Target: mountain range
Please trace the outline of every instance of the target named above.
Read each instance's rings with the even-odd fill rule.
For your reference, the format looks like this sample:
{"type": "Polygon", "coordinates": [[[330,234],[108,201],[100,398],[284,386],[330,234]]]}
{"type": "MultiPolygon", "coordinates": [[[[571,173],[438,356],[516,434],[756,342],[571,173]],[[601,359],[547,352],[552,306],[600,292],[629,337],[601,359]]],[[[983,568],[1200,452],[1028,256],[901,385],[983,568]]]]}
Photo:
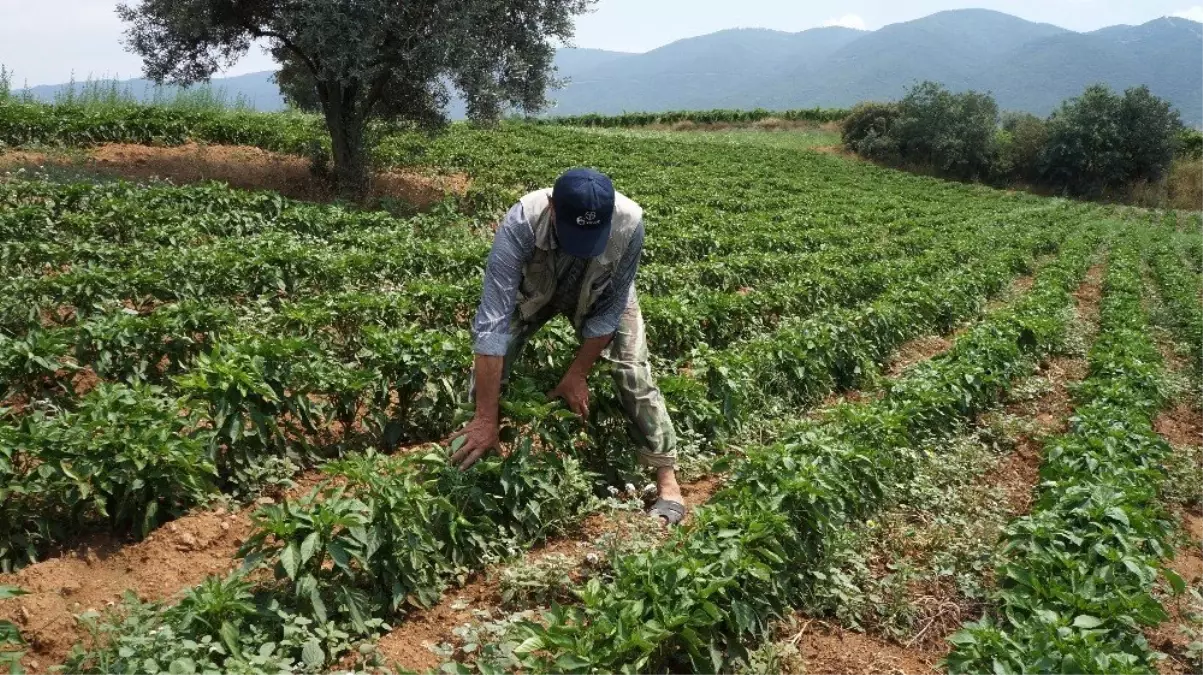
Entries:
{"type": "MultiPolygon", "coordinates": [[[[1203,126],[1203,24],[1181,18],[1162,18],[1137,26],[1114,26],[1086,33],[1028,21],[993,10],[952,10],[870,31],[830,26],[794,33],[763,29],[733,29],[681,40],[641,54],[566,47],[556,55],[558,75],[569,82],[551,95],[557,102],[550,115],[720,108],[762,108],[846,107],[865,100],[891,100],[901,97],[909,86],[923,80],[938,80],[957,92],[970,89],[992,92],[1003,109],[1045,115],[1092,83],[1103,82],[1118,90],[1142,84],[1177,106],[1188,125],[1203,126]]],[[[241,95],[261,110],[276,110],[284,105],[267,72],[213,80],[231,96],[241,95]]],[[[51,100],[62,85],[32,88],[34,96],[51,100]]],[[[131,91],[149,90],[143,81],[132,81],[131,91]]]]}

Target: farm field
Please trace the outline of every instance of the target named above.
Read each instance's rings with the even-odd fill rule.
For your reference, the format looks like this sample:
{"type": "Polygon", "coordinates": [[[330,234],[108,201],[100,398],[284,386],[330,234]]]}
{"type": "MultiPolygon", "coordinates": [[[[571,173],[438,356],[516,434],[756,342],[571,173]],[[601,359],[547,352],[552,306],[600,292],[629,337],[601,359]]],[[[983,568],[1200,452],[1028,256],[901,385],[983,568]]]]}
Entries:
{"type": "MultiPolygon", "coordinates": [[[[21,632],[3,651],[29,671],[134,672],[393,670],[469,672],[756,672],[792,670],[1195,672],[1203,649],[1200,375],[1203,317],[1199,216],[1106,207],[927,179],[805,149],[829,144],[820,133],[620,130],[506,123],[492,131],[456,126],[444,136],[390,135],[377,150],[378,165],[415,174],[464,177],[463,190],[408,216],[289,200],[274,192],[25,171],[0,177],[0,495],[0,585],[24,593],[0,598],[0,617],[21,632]],[[516,197],[580,163],[597,167],[647,210],[648,237],[637,285],[655,369],[679,434],[690,519],[668,533],[645,522],[634,452],[606,372],[592,374],[593,412],[586,426],[545,398],[576,351],[570,326],[554,322],[535,339],[505,393],[504,452],[461,474],[433,444],[462,424],[473,315],[493,222],[516,197]]],[[[0,113],[0,140],[29,153],[110,143],[246,145],[299,154],[316,130],[306,117],[241,114],[187,118],[146,110],[110,119],[62,118],[30,108],[0,113]]]]}

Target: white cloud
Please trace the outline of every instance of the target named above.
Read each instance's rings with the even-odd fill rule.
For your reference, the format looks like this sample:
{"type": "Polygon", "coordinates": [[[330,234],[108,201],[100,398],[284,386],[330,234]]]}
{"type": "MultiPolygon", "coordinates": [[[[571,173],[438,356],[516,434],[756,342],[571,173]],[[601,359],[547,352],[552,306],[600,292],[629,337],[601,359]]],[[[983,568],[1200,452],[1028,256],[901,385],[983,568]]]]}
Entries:
{"type": "Polygon", "coordinates": [[[1173,13],[1171,16],[1189,19],[1198,22],[1203,23],[1203,5],[1198,5],[1185,9],[1173,13]]]}
{"type": "MultiPolygon", "coordinates": [[[[826,27],[837,26],[862,30],[866,30],[866,24],[863,18],[855,14],[847,14],[840,17],[827,20],[822,25],[826,27]]],[[[1199,11],[1203,11],[1203,7],[1198,7],[1199,11]]]]}

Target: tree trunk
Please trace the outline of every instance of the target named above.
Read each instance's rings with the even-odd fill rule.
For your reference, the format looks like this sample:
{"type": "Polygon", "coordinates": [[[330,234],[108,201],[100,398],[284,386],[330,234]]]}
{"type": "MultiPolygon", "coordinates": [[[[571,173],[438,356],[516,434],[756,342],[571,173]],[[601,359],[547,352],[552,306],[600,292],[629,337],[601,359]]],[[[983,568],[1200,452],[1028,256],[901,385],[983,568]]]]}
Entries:
{"type": "Polygon", "coordinates": [[[367,197],[369,184],[367,147],[365,142],[366,118],[357,108],[354,98],[350,96],[340,95],[343,91],[338,85],[327,85],[327,90],[331,95],[323,103],[325,121],[331,137],[334,169],[337,190],[341,197],[359,202],[367,197]]]}

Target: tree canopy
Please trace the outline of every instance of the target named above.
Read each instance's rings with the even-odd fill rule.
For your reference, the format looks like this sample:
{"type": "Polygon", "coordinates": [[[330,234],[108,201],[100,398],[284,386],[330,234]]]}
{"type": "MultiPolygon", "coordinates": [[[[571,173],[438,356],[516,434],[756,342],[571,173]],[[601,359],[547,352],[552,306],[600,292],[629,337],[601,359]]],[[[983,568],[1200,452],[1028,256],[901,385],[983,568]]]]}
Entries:
{"type": "Polygon", "coordinates": [[[471,120],[495,121],[507,107],[533,113],[547,106],[546,91],[554,82],[553,61],[557,45],[572,39],[575,16],[587,10],[596,0],[205,0],[143,0],[118,6],[119,15],[127,24],[127,46],[143,58],[146,75],[157,82],[188,84],[206,80],[242,57],[258,41],[265,43],[282,67],[279,81],[290,99],[318,107],[331,134],[334,162],[340,188],[345,194],[362,195],[367,187],[367,121],[375,116],[435,125],[444,121],[451,86],[463,94],[471,120]]]}

